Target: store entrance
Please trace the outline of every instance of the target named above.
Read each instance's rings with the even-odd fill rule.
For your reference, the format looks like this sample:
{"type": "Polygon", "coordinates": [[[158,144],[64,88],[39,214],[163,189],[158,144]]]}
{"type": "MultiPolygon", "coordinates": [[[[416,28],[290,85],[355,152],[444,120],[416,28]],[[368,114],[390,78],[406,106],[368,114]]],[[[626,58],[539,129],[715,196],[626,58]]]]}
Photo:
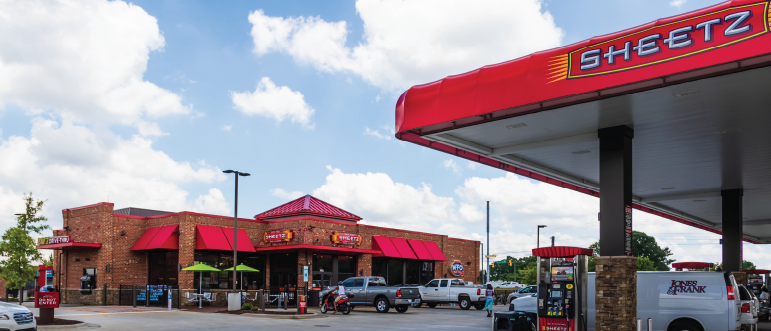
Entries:
{"type": "Polygon", "coordinates": [[[339,282],[356,275],[356,257],[354,256],[335,255],[323,254],[313,254],[312,263],[313,279],[313,287],[316,288],[321,287],[322,289],[328,286],[334,286],[339,282]]]}

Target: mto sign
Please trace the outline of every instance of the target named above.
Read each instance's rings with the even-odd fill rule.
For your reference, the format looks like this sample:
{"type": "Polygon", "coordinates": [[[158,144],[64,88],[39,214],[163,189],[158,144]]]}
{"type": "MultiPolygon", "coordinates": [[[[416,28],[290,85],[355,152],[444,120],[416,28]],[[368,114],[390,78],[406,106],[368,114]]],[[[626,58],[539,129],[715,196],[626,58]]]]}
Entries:
{"type": "Polygon", "coordinates": [[[59,308],[59,292],[35,292],[35,308],[59,308]]]}
{"type": "Polygon", "coordinates": [[[356,234],[346,233],[342,233],[334,232],[331,236],[332,242],[336,244],[350,244],[361,245],[362,239],[361,235],[356,234]]]}
{"type": "Polygon", "coordinates": [[[264,233],[263,240],[265,243],[269,243],[290,242],[294,237],[294,232],[288,229],[286,230],[277,230],[267,231],[264,233]]]}
{"type": "Polygon", "coordinates": [[[68,236],[57,236],[53,237],[46,237],[38,238],[38,245],[42,245],[57,244],[67,243],[71,242],[70,237],[68,236]]]}
{"type": "Polygon", "coordinates": [[[463,265],[461,261],[457,260],[455,260],[451,265],[451,271],[454,276],[463,276],[464,272],[463,271],[463,265]]]}
{"type": "Polygon", "coordinates": [[[769,2],[758,2],[756,3],[731,7],[669,23],[656,25],[602,42],[577,49],[564,56],[557,56],[552,61],[552,72],[554,80],[580,78],[608,74],[640,68],[679,59],[729,46],[769,33],[769,2]]]}

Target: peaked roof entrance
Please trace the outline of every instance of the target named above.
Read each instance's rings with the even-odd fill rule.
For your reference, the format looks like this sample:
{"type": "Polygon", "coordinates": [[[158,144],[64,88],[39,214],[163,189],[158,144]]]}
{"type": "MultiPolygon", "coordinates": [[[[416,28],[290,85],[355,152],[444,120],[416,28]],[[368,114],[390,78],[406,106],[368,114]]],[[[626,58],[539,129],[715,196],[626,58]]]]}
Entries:
{"type": "Polygon", "coordinates": [[[294,216],[306,215],[326,217],[343,220],[358,222],[362,218],[349,212],[325,202],[310,195],[305,196],[292,201],[262,213],[255,216],[256,220],[269,220],[289,217],[294,216]]]}

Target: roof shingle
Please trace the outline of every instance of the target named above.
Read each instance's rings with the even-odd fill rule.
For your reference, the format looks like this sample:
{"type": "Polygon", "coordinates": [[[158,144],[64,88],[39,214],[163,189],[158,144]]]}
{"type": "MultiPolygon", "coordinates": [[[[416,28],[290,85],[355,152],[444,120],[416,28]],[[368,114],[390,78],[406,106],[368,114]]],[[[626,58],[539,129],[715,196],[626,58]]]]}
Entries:
{"type": "Polygon", "coordinates": [[[262,213],[255,216],[255,219],[261,220],[278,218],[282,217],[300,215],[309,215],[322,216],[344,220],[357,221],[363,219],[358,216],[332,205],[309,195],[300,198],[262,213]]]}

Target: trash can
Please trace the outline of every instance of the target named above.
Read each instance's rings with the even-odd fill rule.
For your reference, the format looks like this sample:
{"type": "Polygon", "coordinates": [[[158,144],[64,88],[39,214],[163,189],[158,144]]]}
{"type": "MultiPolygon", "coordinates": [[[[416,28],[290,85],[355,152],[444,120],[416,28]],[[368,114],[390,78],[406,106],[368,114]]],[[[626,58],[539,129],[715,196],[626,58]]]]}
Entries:
{"type": "Polygon", "coordinates": [[[318,290],[309,290],[306,298],[307,302],[307,307],[311,307],[316,308],[320,307],[320,300],[319,295],[320,291],[318,290]]]}
{"type": "Polygon", "coordinates": [[[492,331],[528,331],[535,330],[537,317],[536,314],[518,311],[502,311],[493,313],[493,320],[492,331]]]}

